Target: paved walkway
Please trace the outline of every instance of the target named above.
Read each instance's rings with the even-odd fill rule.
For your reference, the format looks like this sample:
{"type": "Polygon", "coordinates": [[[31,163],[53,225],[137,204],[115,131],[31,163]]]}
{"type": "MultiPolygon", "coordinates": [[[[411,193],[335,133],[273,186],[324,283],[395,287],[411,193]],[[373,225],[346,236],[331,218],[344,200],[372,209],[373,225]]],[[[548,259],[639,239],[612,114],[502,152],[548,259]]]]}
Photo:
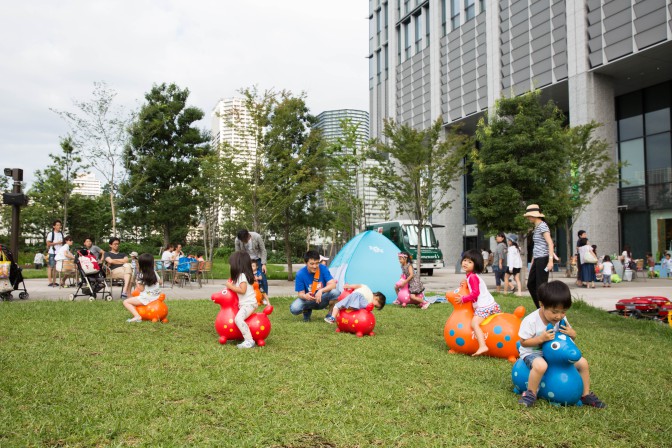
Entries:
{"type": "MultiPolygon", "coordinates": [[[[574,279],[567,279],[563,273],[554,273],[554,279],[564,281],[569,285],[573,295],[584,300],[591,305],[607,310],[612,310],[619,299],[642,295],[664,296],[669,298],[672,293],[672,279],[637,279],[636,281],[613,284],[611,288],[603,288],[601,284],[597,284],[595,289],[578,288],[574,284],[574,279]]],[[[183,287],[165,288],[166,295],[171,300],[207,299],[215,292],[220,291],[226,283],[222,280],[214,280],[200,288],[196,285],[183,287]]],[[[28,279],[26,284],[31,300],[67,300],[69,295],[74,292],[76,288],[57,288],[47,287],[47,279],[28,279]]],[[[427,291],[442,294],[449,290],[455,290],[465,275],[452,273],[452,269],[435,270],[433,277],[422,276],[427,291]]],[[[294,283],[283,280],[269,280],[270,297],[285,297],[294,295],[294,283]]],[[[495,288],[494,274],[484,274],[485,283],[492,292],[495,288]]],[[[120,299],[120,288],[116,287],[114,291],[114,299],[120,299]]],[[[14,299],[18,301],[18,292],[14,291],[14,299]]],[[[75,300],[87,300],[87,297],[79,297],[75,300]]],[[[524,293],[528,298],[530,294],[524,293]]]]}

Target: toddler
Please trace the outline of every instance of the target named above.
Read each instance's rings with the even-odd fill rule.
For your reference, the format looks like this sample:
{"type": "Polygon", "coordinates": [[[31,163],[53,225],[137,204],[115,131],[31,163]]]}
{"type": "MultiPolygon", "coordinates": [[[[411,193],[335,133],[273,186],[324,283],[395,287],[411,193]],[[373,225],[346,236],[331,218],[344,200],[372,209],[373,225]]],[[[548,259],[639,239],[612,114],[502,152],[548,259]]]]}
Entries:
{"type": "Polygon", "coordinates": [[[474,309],[474,316],[471,323],[471,326],[478,341],[479,347],[472,356],[479,356],[487,352],[488,348],[485,342],[485,338],[480,326],[484,319],[493,314],[501,313],[500,307],[495,301],[493,297],[488,291],[484,281],[478,274],[483,273],[484,261],[481,253],[477,250],[472,249],[467,251],[463,254],[461,266],[466,273],[467,283],[470,294],[459,298],[462,303],[472,302],[474,309]]]}
{"type": "Polygon", "coordinates": [[[143,321],[136,308],[139,305],[146,305],[155,300],[157,300],[161,292],[158,275],[155,271],[155,265],[153,256],[148,253],[143,253],[138,258],[138,270],[136,280],[136,289],[130,298],[125,299],[123,302],[124,307],[134,316],[126,321],[134,323],[143,321]]]}
{"type": "Polygon", "coordinates": [[[356,284],[354,285],[345,284],[343,289],[354,289],[353,292],[342,300],[336,303],[330,316],[325,317],[325,322],[332,324],[336,322],[340,310],[345,309],[359,310],[360,309],[366,308],[369,303],[373,303],[375,308],[378,310],[382,310],[385,305],[386,297],[380,292],[372,293],[370,289],[365,285],[356,284]]]}
{"type": "Polygon", "coordinates": [[[602,274],[603,287],[611,287],[611,279],[613,272],[614,267],[609,255],[605,255],[601,266],[602,274]]]}
{"type": "Polygon", "coordinates": [[[229,260],[231,278],[227,283],[227,288],[238,294],[239,302],[239,310],[235,317],[234,321],[243,336],[244,341],[236,346],[240,349],[247,349],[252,348],[256,345],[248,325],[245,321],[255,310],[257,306],[255,292],[253,288],[254,276],[251,259],[247,252],[237,251],[232,254],[229,260]]]}
{"type": "Polygon", "coordinates": [[[412,256],[407,252],[399,252],[398,257],[402,271],[402,276],[400,281],[395,286],[395,291],[398,295],[400,289],[408,284],[410,296],[410,302],[417,305],[423,309],[427,309],[431,303],[424,300],[424,296],[422,294],[425,288],[419,278],[419,273],[416,277],[412,264],[412,256]]]}
{"type": "Polygon", "coordinates": [[[256,260],[252,260],[251,264],[253,273],[254,275],[255,283],[257,283],[260,291],[262,295],[262,302],[257,305],[265,304],[265,305],[269,304],[268,296],[267,292],[263,287],[263,277],[261,268],[258,264],[256,260]]]}
{"type": "MultiPolygon", "coordinates": [[[[530,369],[527,391],[523,392],[518,403],[527,407],[533,406],[537,399],[536,395],[542,378],[548,367],[547,363],[543,357],[541,346],[544,342],[554,339],[556,330],[575,340],[576,332],[566,320],[566,312],[571,306],[571,294],[568,286],[560,281],[552,281],[539,286],[538,293],[541,307],[523,319],[519,330],[520,344],[520,357],[530,369]],[[551,330],[546,330],[549,323],[555,327],[551,330]]],[[[575,365],[583,381],[583,391],[581,400],[584,405],[592,406],[598,408],[606,408],[606,404],[600,400],[590,389],[590,379],[588,362],[582,357],[575,365]]]]}

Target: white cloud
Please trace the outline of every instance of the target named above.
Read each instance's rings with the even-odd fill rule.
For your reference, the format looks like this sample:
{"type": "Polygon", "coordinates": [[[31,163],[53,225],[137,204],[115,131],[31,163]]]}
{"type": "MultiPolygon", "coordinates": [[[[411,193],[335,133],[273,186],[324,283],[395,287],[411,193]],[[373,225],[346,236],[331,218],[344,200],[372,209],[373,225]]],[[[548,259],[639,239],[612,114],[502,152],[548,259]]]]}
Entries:
{"type": "Polygon", "coordinates": [[[272,88],[307,92],[310,109],[316,114],[325,109],[348,108],[368,109],[368,42],[367,3],[360,0],[342,0],[335,2],[301,0],[221,1],[206,0],[182,1],[83,1],[75,0],[56,2],[46,0],[4,4],[0,22],[0,71],[0,157],[3,167],[22,167],[27,181],[32,180],[34,171],[49,164],[48,153],[58,151],[59,138],[68,132],[65,123],[49,109],[74,110],[72,99],[85,100],[90,98],[94,81],[103,81],[119,92],[118,101],[129,109],[137,107],[153,83],[174,82],[191,90],[190,103],[204,110],[206,117],[200,126],[207,127],[210,121],[208,115],[219,98],[235,95],[239,88],[258,84],[261,89],[272,88]]]}

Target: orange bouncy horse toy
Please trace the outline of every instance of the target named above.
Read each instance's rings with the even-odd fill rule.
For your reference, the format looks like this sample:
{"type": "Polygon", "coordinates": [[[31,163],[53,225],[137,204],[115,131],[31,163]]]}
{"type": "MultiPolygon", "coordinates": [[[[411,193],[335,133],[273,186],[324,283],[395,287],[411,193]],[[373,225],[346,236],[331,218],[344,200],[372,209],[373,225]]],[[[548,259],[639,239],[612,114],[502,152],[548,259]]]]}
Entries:
{"type": "MultiPolygon", "coordinates": [[[[488,317],[480,325],[485,337],[486,343],[489,350],[484,354],[488,356],[504,358],[513,363],[518,357],[517,343],[519,339],[518,334],[522,318],[526,315],[524,306],[518,306],[513,313],[499,313],[488,317]]],[[[449,349],[449,353],[459,353],[471,355],[478,349],[478,342],[471,327],[471,322],[475,312],[471,303],[462,303],[457,300],[462,296],[467,296],[469,292],[466,281],[462,281],[458,290],[446,293],[446,298],[454,306],[454,311],[449,317],[444,328],[444,337],[449,349]]]]}

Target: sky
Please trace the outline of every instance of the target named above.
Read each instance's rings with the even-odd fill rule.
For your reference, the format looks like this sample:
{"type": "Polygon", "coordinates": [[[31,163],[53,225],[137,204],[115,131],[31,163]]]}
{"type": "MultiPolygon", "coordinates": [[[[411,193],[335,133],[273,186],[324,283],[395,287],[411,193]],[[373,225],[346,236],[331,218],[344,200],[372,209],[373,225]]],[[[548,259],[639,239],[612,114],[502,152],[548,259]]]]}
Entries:
{"type": "Polygon", "coordinates": [[[361,0],[264,0],[250,1],[176,0],[58,1],[34,0],[22,2],[5,1],[0,9],[0,158],[2,167],[22,168],[28,185],[33,179],[35,170],[45,168],[50,162],[49,153],[60,151],[59,140],[68,133],[67,124],[50,109],[76,111],[73,100],[85,101],[92,98],[93,82],[102,81],[118,92],[116,103],[128,109],[138,109],[153,84],[173,82],[190,90],[189,104],[205,111],[205,118],[197,125],[209,130],[211,111],[220,98],[235,96],[240,88],[256,85],[262,90],[274,88],[306,93],[308,105],[313,115],[329,109],[350,108],[368,110],[368,3],[361,0]]]}

